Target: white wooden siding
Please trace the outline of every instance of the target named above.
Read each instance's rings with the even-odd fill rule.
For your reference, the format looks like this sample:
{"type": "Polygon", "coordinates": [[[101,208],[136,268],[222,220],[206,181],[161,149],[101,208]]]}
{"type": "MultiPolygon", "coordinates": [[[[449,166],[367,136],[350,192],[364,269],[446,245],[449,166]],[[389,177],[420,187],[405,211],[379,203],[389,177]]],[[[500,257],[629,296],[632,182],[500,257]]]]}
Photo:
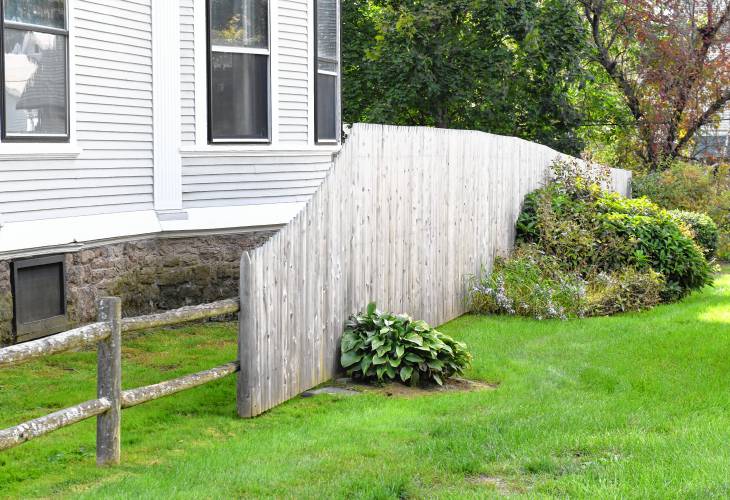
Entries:
{"type": "Polygon", "coordinates": [[[243,157],[199,157],[183,159],[183,208],[213,207],[256,204],[301,202],[306,201],[316,191],[332,165],[331,154],[322,155],[243,157]]]}
{"type": "MultiPolygon", "coordinates": [[[[312,3],[305,0],[282,0],[271,3],[272,41],[272,121],[275,132],[272,142],[287,148],[308,144],[310,137],[309,123],[310,111],[309,81],[312,73],[310,66],[311,32],[308,26],[311,20],[312,3]]],[[[182,89],[181,109],[183,146],[196,143],[196,121],[207,120],[207,116],[195,115],[196,99],[204,99],[205,82],[196,81],[196,64],[205,64],[206,58],[201,56],[208,48],[203,44],[207,37],[196,37],[194,32],[196,16],[203,20],[197,26],[205,26],[204,0],[181,0],[180,16],[181,30],[181,67],[182,89]]],[[[198,145],[205,143],[207,138],[197,138],[198,145]]],[[[207,72],[198,72],[198,78],[207,72]]]]}
{"type": "MultiPolygon", "coordinates": [[[[182,110],[181,115],[182,137],[182,143],[187,145],[194,144],[196,140],[195,111],[196,102],[195,81],[195,56],[194,23],[195,9],[194,0],[181,0],[180,5],[181,40],[181,100],[182,110]]],[[[204,63],[205,59],[201,57],[200,62],[204,63]]],[[[201,54],[205,49],[201,48],[201,54]]],[[[207,119],[205,116],[200,119],[207,119]]]]}
{"type": "Polygon", "coordinates": [[[309,110],[309,80],[312,76],[309,65],[310,31],[308,27],[309,18],[308,11],[313,6],[306,0],[282,0],[277,3],[279,9],[277,30],[278,36],[275,40],[275,47],[278,57],[278,95],[279,140],[284,143],[307,143],[309,138],[308,114],[309,110]]]}
{"type": "Polygon", "coordinates": [[[0,161],[0,212],[6,222],[152,209],[153,204],[152,143],[151,47],[150,0],[75,0],[72,13],[71,30],[75,41],[74,66],[76,107],[76,141],[83,152],[75,159],[15,161],[0,161]]]}

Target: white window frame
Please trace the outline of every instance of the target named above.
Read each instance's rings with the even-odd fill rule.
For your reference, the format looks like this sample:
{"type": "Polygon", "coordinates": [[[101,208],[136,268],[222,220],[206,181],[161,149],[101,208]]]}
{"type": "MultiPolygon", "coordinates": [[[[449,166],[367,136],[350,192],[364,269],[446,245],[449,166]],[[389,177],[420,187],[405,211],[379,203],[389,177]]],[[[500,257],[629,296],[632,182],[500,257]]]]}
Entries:
{"type": "MultiPolygon", "coordinates": [[[[205,35],[206,39],[204,44],[206,57],[205,92],[203,100],[206,106],[205,116],[206,126],[206,139],[208,144],[213,145],[247,144],[252,145],[270,145],[273,141],[273,107],[272,107],[274,88],[272,83],[273,77],[272,52],[272,30],[273,26],[272,19],[272,0],[267,0],[267,21],[268,25],[267,34],[267,49],[214,45],[212,43],[210,20],[210,11],[211,7],[210,0],[204,0],[204,7],[205,35]],[[268,80],[267,118],[268,132],[266,138],[245,139],[237,138],[213,138],[212,133],[212,96],[210,90],[210,84],[212,77],[212,66],[211,61],[213,53],[225,53],[259,55],[267,56],[268,80]]],[[[196,111],[196,120],[200,118],[196,111]]],[[[196,80],[198,75],[196,71],[196,80]]]]}
{"type": "Polygon", "coordinates": [[[316,7],[317,0],[313,0],[313,8],[314,12],[313,21],[313,52],[314,62],[313,93],[314,97],[312,110],[314,131],[313,129],[314,143],[319,146],[335,146],[340,144],[342,139],[342,106],[341,102],[342,88],[342,65],[341,42],[342,38],[341,11],[341,0],[335,0],[336,8],[336,18],[337,36],[336,41],[337,61],[333,62],[337,65],[337,71],[319,70],[318,38],[318,29],[316,7]],[[335,120],[339,127],[337,127],[337,139],[319,139],[318,135],[316,115],[317,115],[317,101],[318,97],[317,88],[317,75],[336,76],[335,89],[336,93],[335,100],[335,109],[336,113],[335,120]]]}
{"type": "MultiPolygon", "coordinates": [[[[0,160],[11,161],[60,160],[77,158],[83,151],[77,142],[77,107],[76,48],[76,40],[77,32],[74,12],[75,0],[66,0],[67,38],[67,93],[68,131],[67,139],[63,142],[33,141],[32,138],[24,142],[8,141],[0,141],[0,160]]],[[[3,53],[0,57],[4,57],[3,53]]]]}
{"type": "MultiPolygon", "coordinates": [[[[279,20],[280,0],[269,0],[270,22],[271,108],[271,140],[270,144],[256,143],[211,144],[208,139],[208,69],[207,0],[193,0],[194,45],[195,142],[180,146],[183,158],[236,157],[283,156],[318,156],[335,153],[341,149],[341,144],[321,145],[315,144],[314,116],[314,78],[309,76],[307,89],[308,101],[308,141],[301,144],[285,143],[280,140],[280,127],[282,123],[282,115],[279,107],[281,87],[280,89],[279,20]]],[[[314,39],[313,34],[314,13],[313,0],[307,0],[307,24],[309,28],[307,48],[308,75],[315,75],[314,39]]]]}

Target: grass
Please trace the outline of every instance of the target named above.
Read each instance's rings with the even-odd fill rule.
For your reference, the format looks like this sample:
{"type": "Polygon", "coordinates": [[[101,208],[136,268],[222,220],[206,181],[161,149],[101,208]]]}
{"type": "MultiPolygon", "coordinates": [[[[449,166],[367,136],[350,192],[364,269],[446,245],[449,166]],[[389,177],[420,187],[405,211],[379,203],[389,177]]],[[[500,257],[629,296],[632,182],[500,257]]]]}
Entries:
{"type": "MultiPolygon", "coordinates": [[[[0,454],[0,497],[109,497],[130,498],[307,497],[322,498],[489,497],[504,494],[531,497],[705,498],[730,496],[730,330],[730,274],[725,274],[714,288],[676,304],[645,313],[569,322],[537,322],[520,319],[465,317],[444,326],[443,330],[468,342],[476,358],[469,377],[501,385],[497,390],[471,393],[446,393],[416,398],[390,398],[375,393],[351,398],[323,396],[292,401],[251,422],[235,419],[233,378],[125,412],[123,416],[123,466],[98,470],[94,464],[94,422],[87,422],[0,454]]],[[[0,372],[0,428],[94,397],[94,352],[62,355],[0,372]]],[[[125,341],[124,362],[125,387],[133,387],[220,364],[235,357],[235,325],[220,324],[157,332],[125,341]]]]}

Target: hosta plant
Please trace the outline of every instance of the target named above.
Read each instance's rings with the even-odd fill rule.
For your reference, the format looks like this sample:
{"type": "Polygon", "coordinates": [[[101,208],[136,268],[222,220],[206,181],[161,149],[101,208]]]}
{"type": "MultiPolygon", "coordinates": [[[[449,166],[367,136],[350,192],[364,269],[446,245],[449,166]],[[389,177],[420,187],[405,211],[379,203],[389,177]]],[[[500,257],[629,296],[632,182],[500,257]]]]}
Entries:
{"type": "Polygon", "coordinates": [[[465,345],[434,329],[423,321],[415,321],[407,315],[396,315],[379,311],[375,304],[370,304],[365,312],[350,318],[347,323],[341,345],[342,349],[341,364],[352,378],[381,382],[398,381],[412,385],[435,383],[441,385],[451,376],[461,375],[470,364],[472,358],[465,345]]]}

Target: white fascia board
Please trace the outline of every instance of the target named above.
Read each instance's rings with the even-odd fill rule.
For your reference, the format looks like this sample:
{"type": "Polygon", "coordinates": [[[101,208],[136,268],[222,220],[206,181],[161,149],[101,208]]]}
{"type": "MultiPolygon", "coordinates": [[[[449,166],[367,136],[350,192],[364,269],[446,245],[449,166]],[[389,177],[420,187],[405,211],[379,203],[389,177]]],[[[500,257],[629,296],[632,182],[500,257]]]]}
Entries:
{"type": "Polygon", "coordinates": [[[278,228],[289,223],[304,207],[306,203],[282,203],[232,207],[187,209],[188,219],[161,221],[157,213],[153,210],[112,214],[85,216],[7,223],[0,227],[0,260],[36,255],[77,251],[87,247],[92,247],[100,244],[160,237],[194,236],[203,234],[238,233],[278,228]]]}
{"type": "Polygon", "coordinates": [[[171,233],[185,233],[194,234],[238,230],[254,230],[264,227],[279,227],[290,223],[298,213],[302,211],[307,203],[288,203],[253,205],[234,207],[220,207],[187,209],[188,220],[161,221],[162,237],[171,233]]]}
{"type": "Polygon", "coordinates": [[[338,144],[329,146],[313,146],[303,145],[292,148],[273,145],[268,144],[254,147],[242,145],[232,145],[205,145],[185,146],[180,149],[180,153],[183,158],[218,157],[279,157],[283,158],[294,157],[330,156],[336,154],[341,150],[342,146],[338,144]]]}

